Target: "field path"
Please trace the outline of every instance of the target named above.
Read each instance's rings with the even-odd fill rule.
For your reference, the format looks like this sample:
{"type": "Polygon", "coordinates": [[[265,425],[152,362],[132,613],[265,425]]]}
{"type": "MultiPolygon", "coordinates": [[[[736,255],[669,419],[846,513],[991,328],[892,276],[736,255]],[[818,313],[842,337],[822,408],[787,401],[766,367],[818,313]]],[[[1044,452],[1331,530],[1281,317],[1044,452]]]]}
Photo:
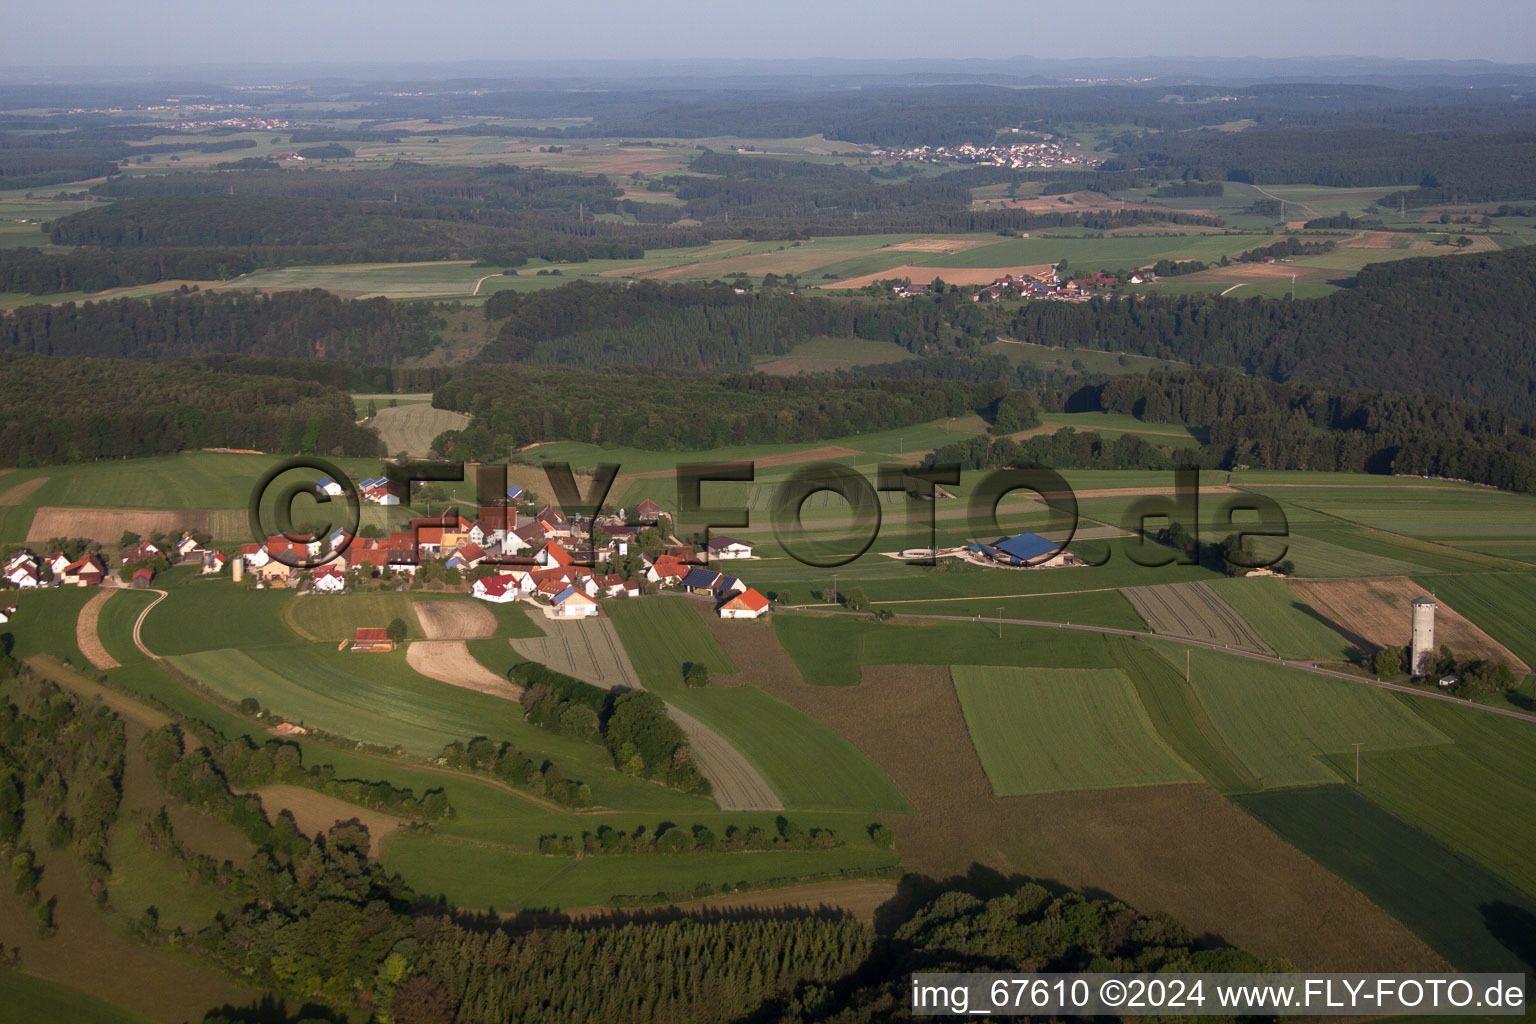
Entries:
{"type": "Polygon", "coordinates": [[[1271,193],[1257,185],[1250,185],[1254,189],[1270,199],[1301,209],[1308,214],[1308,219],[1318,219],[1321,215],[1308,205],[1297,201],[1284,199],[1271,193]]]}
{"type": "Polygon", "coordinates": [[[763,778],[731,744],[702,722],[668,703],[668,713],[686,734],[700,770],[711,783],[713,798],[720,809],[726,811],[759,811],[782,810],[784,806],[763,778]]]}
{"type": "Polygon", "coordinates": [[[0,506],[18,506],[22,504],[36,491],[49,481],[49,477],[37,477],[0,492],[0,506]]]}
{"type": "Polygon", "coordinates": [[[120,663],[109,655],[100,641],[98,631],[98,620],[101,608],[116,591],[103,589],[93,596],[80,610],[76,625],[76,637],[77,645],[88,661],[98,670],[105,671],[120,667],[120,663]]]}
{"type": "Polygon", "coordinates": [[[159,656],[150,651],[141,639],[141,628],[144,621],[150,611],[168,596],[168,592],[151,588],[152,592],[159,595],[141,611],[134,624],[132,635],[135,646],[149,658],[159,660],[159,656]]]}

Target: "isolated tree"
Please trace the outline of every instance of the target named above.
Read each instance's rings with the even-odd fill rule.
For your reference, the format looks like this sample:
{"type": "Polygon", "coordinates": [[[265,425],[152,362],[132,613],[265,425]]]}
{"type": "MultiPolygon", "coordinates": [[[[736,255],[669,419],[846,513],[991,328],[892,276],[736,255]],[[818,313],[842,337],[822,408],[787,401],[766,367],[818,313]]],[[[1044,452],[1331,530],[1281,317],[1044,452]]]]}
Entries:
{"type": "Polygon", "coordinates": [[[1400,649],[1396,647],[1386,647],[1376,652],[1372,662],[1372,668],[1377,677],[1381,679],[1393,678],[1402,672],[1402,657],[1400,649]]]}
{"type": "Polygon", "coordinates": [[[708,666],[701,663],[691,662],[685,665],[684,672],[684,683],[690,687],[706,687],[709,683],[709,671],[708,666]]]}
{"type": "Polygon", "coordinates": [[[398,643],[404,640],[407,634],[407,626],[403,619],[396,617],[390,621],[386,628],[387,636],[393,641],[398,643]]]}
{"type": "Polygon", "coordinates": [[[866,595],[863,590],[859,588],[854,588],[847,597],[847,606],[854,611],[864,611],[868,606],[868,600],[866,595]]]}

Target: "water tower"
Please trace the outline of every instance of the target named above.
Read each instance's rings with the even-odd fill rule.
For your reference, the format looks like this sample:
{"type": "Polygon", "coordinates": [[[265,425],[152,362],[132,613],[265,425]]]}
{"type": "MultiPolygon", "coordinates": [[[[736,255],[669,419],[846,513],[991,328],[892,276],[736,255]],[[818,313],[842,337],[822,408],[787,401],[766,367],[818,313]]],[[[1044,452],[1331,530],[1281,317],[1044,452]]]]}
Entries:
{"type": "Polygon", "coordinates": [[[1432,596],[1419,596],[1411,601],[1412,628],[1411,637],[1410,669],[1412,675],[1421,676],[1426,673],[1429,660],[1435,654],[1434,626],[1437,604],[1432,596]]]}
{"type": "Polygon", "coordinates": [[[244,560],[242,556],[237,555],[233,558],[232,565],[232,581],[237,583],[241,582],[243,578],[244,560]]]}

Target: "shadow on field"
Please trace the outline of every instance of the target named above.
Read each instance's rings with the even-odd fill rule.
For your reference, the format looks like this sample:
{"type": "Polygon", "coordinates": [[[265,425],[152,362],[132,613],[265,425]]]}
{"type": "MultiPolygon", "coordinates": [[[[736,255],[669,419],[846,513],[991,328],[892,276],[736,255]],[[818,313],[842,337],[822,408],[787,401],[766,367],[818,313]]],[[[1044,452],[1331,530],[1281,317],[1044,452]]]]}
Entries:
{"type": "Polygon", "coordinates": [[[318,1004],[306,1003],[290,1012],[286,1002],[267,995],[258,1001],[239,1008],[228,1004],[208,1011],[203,1020],[232,1024],[310,1024],[345,1024],[349,1019],[346,1014],[318,1004]]]}
{"type": "Polygon", "coordinates": [[[1536,968],[1536,917],[1526,908],[1499,901],[1481,905],[1479,909],[1490,934],[1528,967],[1536,968]]]}
{"type": "Polygon", "coordinates": [[[1305,602],[1298,600],[1292,602],[1292,608],[1316,620],[1344,638],[1353,648],[1348,659],[1351,664],[1364,665],[1369,654],[1377,650],[1377,645],[1371,643],[1361,636],[1322,614],[1305,602]]]}

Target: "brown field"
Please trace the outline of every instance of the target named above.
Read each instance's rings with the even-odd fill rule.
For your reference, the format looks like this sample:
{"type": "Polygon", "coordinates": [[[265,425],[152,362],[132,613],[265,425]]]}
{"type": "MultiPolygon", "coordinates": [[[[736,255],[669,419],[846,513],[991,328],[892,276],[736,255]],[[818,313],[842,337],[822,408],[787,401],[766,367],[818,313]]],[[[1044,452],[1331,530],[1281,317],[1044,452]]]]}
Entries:
{"type": "Polygon", "coordinates": [[[711,783],[713,799],[720,809],[726,811],[756,811],[783,810],[783,804],[761,776],[737,750],[705,724],[673,706],[668,704],[669,716],[680,726],[687,737],[700,770],[711,783]]]}
{"type": "Polygon", "coordinates": [[[102,590],[96,594],[81,608],[76,625],[76,637],[77,645],[90,663],[99,670],[104,671],[120,667],[120,663],[110,656],[101,643],[97,630],[98,619],[101,607],[116,592],[111,590],[102,590]]]}
{"type": "Polygon", "coordinates": [[[619,639],[610,618],[600,617],[557,622],[539,614],[529,617],[547,634],[541,638],[518,638],[510,641],[513,648],[525,658],[542,663],[555,670],[606,689],[622,686],[631,689],[642,688],[632,664],[619,639]]]}
{"type": "Polygon", "coordinates": [[[1212,934],[1261,956],[1286,957],[1302,970],[1442,970],[1440,958],[1397,921],[1202,783],[1021,797],[996,798],[974,751],[948,671],[938,666],[867,666],[858,687],[808,686],[771,631],[705,616],[705,621],[741,668],[726,684],[756,685],[835,727],[886,771],[917,809],[912,816],[888,816],[905,869],[937,879],[965,875],[977,868],[1104,891],[1144,912],[1172,913],[1196,934],[1212,934]]]}
{"type": "Polygon", "coordinates": [[[367,827],[370,835],[370,853],[377,856],[383,841],[387,835],[402,824],[402,819],[340,800],[303,787],[275,784],[252,791],[260,800],[269,818],[288,810],[302,834],[312,837],[324,832],[337,823],[355,819],[367,827]]]}
{"type": "Polygon", "coordinates": [[[471,599],[459,600],[413,601],[412,606],[427,640],[477,639],[494,636],[497,624],[495,617],[483,604],[471,599]]]}
{"type": "Polygon", "coordinates": [[[962,238],[920,238],[887,246],[888,250],[933,253],[952,253],[967,250],[989,244],[993,244],[991,239],[962,238]]]}
{"type": "MultiPolygon", "coordinates": [[[[1369,651],[1388,646],[1407,646],[1411,638],[1410,600],[1428,592],[1405,576],[1353,581],[1289,581],[1293,590],[1361,650],[1369,651]]],[[[1437,646],[1448,645],[1458,658],[1504,659],[1519,674],[1529,673],[1532,669],[1512,653],[1444,602],[1440,602],[1435,619],[1435,641],[1437,646]]]]}
{"type": "Polygon", "coordinates": [[[463,429],[471,419],[465,414],[435,408],[425,403],[412,403],[379,409],[372,423],[385,447],[385,451],[393,455],[403,452],[416,457],[425,456],[438,435],[446,431],[463,429]]]}
{"type": "Polygon", "coordinates": [[[912,265],[901,265],[888,270],[820,285],[825,289],[847,289],[860,288],[879,281],[907,279],[915,284],[929,283],[937,277],[951,285],[986,285],[1000,277],[1011,274],[1031,274],[1044,272],[1052,268],[1053,264],[986,268],[929,267],[912,265]]]}
{"type": "Polygon", "coordinates": [[[161,511],[99,508],[72,508],[44,506],[37,509],[27,534],[27,542],[41,543],[55,537],[85,537],[107,544],[116,544],[125,530],[145,535],[158,532],[167,533],[182,529],[206,533],[210,516],[206,510],[161,511]]]}
{"type": "Polygon", "coordinates": [[[519,700],[522,690],[486,668],[471,655],[462,640],[413,641],[407,648],[407,663],[415,671],[430,678],[459,687],[511,700],[519,700]]]}

